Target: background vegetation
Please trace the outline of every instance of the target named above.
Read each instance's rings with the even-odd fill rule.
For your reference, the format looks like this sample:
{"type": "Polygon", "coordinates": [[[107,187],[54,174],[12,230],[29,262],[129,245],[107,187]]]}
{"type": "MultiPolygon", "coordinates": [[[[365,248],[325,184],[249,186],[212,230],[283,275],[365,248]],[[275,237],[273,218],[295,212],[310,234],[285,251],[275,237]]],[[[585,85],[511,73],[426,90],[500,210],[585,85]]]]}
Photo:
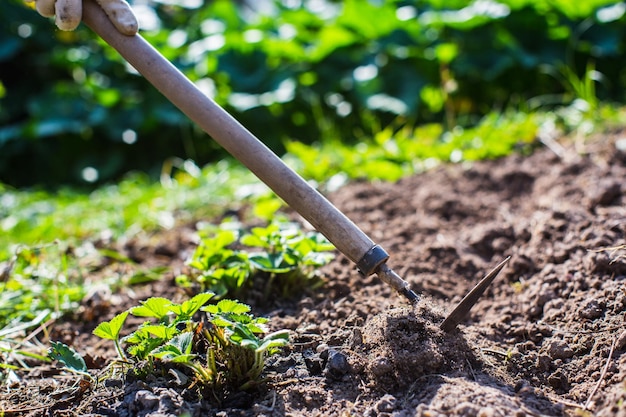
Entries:
{"type": "MultiPolygon", "coordinates": [[[[457,129],[478,126],[484,118],[505,110],[525,114],[567,105],[576,110],[575,116],[593,120],[602,111],[601,102],[625,102],[626,4],[612,0],[590,0],[583,2],[536,0],[377,0],[316,1],[278,0],[238,2],[227,0],[188,0],[179,2],[155,1],[135,4],[145,37],[208,93],[281,155],[290,144],[334,143],[351,146],[368,141],[380,147],[382,130],[388,139],[402,129],[405,147],[421,134],[433,145],[449,143],[451,131],[463,140],[475,140],[457,129]]],[[[223,153],[84,26],[72,33],[62,32],[18,0],[0,1],[0,182],[13,186],[41,184],[56,188],[63,184],[87,185],[116,180],[131,170],[142,170],[156,177],[169,157],[192,159],[200,166],[225,157],[223,153]]],[[[522,134],[534,138],[538,122],[522,134]]]]}

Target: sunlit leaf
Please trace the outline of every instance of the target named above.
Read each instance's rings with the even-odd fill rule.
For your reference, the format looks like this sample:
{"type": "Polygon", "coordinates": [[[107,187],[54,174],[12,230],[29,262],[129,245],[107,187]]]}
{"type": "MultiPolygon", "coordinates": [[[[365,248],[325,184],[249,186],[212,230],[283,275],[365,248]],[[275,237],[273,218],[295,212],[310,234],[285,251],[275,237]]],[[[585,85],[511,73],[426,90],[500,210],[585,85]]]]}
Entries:
{"type": "Polygon", "coordinates": [[[158,319],[162,319],[170,312],[169,305],[171,305],[171,301],[165,298],[161,297],[152,297],[144,301],[141,301],[141,306],[134,307],[130,309],[130,313],[138,317],[153,317],[158,319]]]}
{"type": "MultiPolygon", "coordinates": [[[[167,340],[173,337],[178,332],[175,328],[163,325],[153,325],[150,324],[142,326],[141,331],[161,339],[167,340]]],[[[125,342],[129,342],[128,338],[125,342]]]]}
{"type": "Polygon", "coordinates": [[[195,295],[192,299],[183,302],[179,305],[177,304],[171,304],[168,308],[178,316],[186,318],[190,318],[205,304],[215,295],[213,292],[206,292],[195,295]]]}
{"type": "Polygon", "coordinates": [[[124,323],[130,311],[124,311],[116,316],[108,322],[102,322],[93,330],[93,334],[104,339],[115,340],[119,337],[119,334],[124,323]]]}
{"type": "Polygon", "coordinates": [[[222,313],[243,314],[250,312],[250,306],[239,302],[235,300],[228,299],[224,299],[213,305],[206,306],[203,310],[214,314],[222,313]]]}

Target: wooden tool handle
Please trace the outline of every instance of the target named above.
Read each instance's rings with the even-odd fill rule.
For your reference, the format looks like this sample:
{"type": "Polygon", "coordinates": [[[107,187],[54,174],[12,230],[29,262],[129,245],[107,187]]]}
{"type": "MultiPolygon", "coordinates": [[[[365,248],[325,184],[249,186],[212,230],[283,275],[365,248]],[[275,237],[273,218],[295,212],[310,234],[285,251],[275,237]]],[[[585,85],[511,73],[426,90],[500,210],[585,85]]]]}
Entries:
{"type": "MultiPolygon", "coordinates": [[[[85,0],[83,7],[83,21],[97,34],[116,50],[140,73],[169,100],[231,154],[249,169],[281,198],[308,221],[344,254],[358,265],[359,261],[375,246],[374,242],[323,196],[289,167],[265,145],[210,98],[206,96],[181,72],[139,35],[127,36],[118,32],[104,12],[93,0],[85,0]]],[[[376,271],[361,271],[370,274],[376,271]]]]}

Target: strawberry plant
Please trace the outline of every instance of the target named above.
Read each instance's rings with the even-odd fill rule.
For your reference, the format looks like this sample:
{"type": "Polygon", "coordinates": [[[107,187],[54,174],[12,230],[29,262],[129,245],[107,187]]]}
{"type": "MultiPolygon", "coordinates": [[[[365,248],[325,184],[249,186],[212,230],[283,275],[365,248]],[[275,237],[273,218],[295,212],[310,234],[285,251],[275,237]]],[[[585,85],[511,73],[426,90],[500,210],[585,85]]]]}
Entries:
{"type": "Polygon", "coordinates": [[[277,353],[279,348],[287,344],[288,340],[288,331],[282,330],[266,334],[266,327],[268,319],[255,317],[250,313],[250,306],[229,299],[224,299],[213,305],[206,306],[201,309],[208,313],[210,326],[204,330],[205,337],[209,340],[213,340],[218,348],[213,355],[220,359],[217,363],[222,363],[229,371],[223,382],[241,384],[241,388],[245,389],[253,386],[259,378],[263,370],[267,356],[277,353]],[[259,334],[265,334],[263,338],[259,338],[259,334]]]}
{"type": "Polygon", "coordinates": [[[168,375],[167,370],[173,368],[187,369],[191,374],[192,381],[190,385],[200,389],[200,395],[218,399],[231,390],[253,388],[259,381],[268,356],[276,353],[288,343],[288,331],[284,330],[268,334],[267,325],[268,319],[251,315],[249,306],[230,299],[223,299],[214,305],[204,306],[215,294],[205,291],[179,304],[162,297],[153,297],[101,324],[94,330],[94,334],[100,337],[113,340],[124,363],[130,362],[138,372],[168,375]],[[119,337],[128,314],[148,319],[125,337],[119,337]],[[122,344],[127,346],[125,351],[121,349],[122,344]],[[200,320],[195,319],[199,315],[203,315],[200,320]]]}
{"type": "Polygon", "coordinates": [[[198,286],[200,291],[213,291],[220,297],[240,297],[256,283],[261,282],[261,290],[266,300],[272,292],[277,292],[282,296],[288,296],[302,288],[316,288],[322,284],[322,279],[315,269],[331,261],[333,255],[329,252],[335,248],[319,233],[303,233],[294,223],[274,222],[265,227],[256,227],[247,232],[242,232],[231,223],[224,223],[220,227],[210,228],[187,263],[191,271],[176,278],[179,285],[186,287],[198,286]]]}

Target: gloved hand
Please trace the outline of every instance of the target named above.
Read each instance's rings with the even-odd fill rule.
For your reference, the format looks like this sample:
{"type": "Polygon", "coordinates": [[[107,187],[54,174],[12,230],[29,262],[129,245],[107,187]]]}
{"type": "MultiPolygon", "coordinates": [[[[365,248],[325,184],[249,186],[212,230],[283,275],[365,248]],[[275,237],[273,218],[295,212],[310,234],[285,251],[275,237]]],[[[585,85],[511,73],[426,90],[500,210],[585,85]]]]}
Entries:
{"type": "MultiPolygon", "coordinates": [[[[55,22],[58,28],[62,30],[74,30],[79,24],[82,18],[82,0],[24,0],[27,2],[35,2],[36,9],[42,16],[47,17],[55,16],[55,22]]],[[[108,16],[111,21],[121,34],[132,36],[138,32],[138,22],[128,3],[124,0],[96,0],[108,16]]]]}

